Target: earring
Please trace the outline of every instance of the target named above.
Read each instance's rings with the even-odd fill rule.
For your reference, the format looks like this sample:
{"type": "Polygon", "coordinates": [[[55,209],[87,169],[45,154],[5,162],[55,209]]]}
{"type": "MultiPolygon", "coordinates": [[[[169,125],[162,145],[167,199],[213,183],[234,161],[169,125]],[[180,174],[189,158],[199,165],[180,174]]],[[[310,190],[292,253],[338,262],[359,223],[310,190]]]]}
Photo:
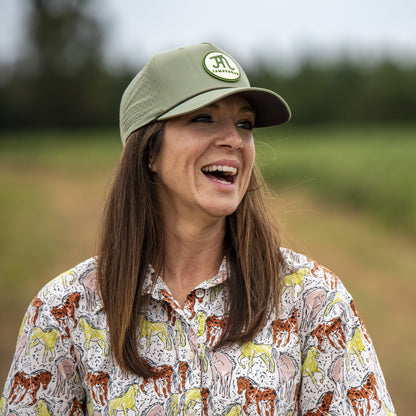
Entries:
{"type": "Polygon", "coordinates": [[[149,158],[148,169],[151,170],[152,170],[154,166],[153,159],[154,158],[149,158]]]}

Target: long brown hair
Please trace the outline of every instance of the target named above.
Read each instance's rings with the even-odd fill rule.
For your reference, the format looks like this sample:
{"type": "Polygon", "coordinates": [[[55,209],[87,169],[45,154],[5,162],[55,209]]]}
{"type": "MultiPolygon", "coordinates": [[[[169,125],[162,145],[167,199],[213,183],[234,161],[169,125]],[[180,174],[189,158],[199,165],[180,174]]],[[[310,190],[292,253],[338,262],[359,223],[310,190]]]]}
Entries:
{"type": "MultiPolygon", "coordinates": [[[[152,376],[152,370],[147,362],[140,356],[137,344],[139,317],[145,312],[149,298],[142,295],[143,283],[149,264],[162,266],[164,251],[164,231],[151,171],[148,166],[150,161],[157,158],[163,138],[164,122],[155,122],[139,129],[130,135],[120,160],[108,198],[104,213],[97,272],[99,285],[108,321],[112,351],[116,360],[123,369],[140,376],[152,376]]],[[[249,340],[259,331],[266,320],[271,307],[277,308],[279,289],[279,269],[283,265],[279,249],[279,237],[263,199],[262,190],[265,186],[256,168],[252,173],[248,190],[236,211],[227,218],[225,239],[226,255],[230,265],[230,274],[227,284],[229,288],[227,325],[215,348],[224,347],[249,340]]]]}

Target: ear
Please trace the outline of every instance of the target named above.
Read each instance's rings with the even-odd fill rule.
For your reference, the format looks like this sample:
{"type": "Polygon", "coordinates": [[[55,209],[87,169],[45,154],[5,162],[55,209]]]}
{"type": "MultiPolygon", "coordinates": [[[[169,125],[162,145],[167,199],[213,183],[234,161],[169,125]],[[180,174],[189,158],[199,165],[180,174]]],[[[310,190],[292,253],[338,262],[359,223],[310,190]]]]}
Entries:
{"type": "Polygon", "coordinates": [[[153,157],[151,157],[149,158],[148,169],[153,173],[157,173],[156,165],[154,160],[153,157]]]}

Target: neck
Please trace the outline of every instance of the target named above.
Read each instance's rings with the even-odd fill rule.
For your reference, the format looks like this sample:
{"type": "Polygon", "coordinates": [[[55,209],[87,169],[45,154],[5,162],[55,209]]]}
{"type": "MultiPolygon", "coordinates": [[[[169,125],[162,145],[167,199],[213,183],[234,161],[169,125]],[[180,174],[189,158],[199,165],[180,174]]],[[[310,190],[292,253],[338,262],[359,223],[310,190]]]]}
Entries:
{"type": "Polygon", "coordinates": [[[217,272],[224,254],[223,246],[225,231],[225,217],[202,227],[196,226],[194,222],[178,221],[170,224],[166,224],[166,248],[162,272],[162,276],[165,282],[178,302],[183,306],[186,297],[193,288],[204,281],[214,276],[217,272]]]}

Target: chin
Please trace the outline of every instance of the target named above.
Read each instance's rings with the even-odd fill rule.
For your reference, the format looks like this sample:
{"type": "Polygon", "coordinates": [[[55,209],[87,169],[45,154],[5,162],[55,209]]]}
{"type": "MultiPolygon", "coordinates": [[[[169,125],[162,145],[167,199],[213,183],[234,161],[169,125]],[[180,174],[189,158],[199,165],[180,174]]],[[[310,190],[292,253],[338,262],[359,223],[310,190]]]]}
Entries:
{"type": "Polygon", "coordinates": [[[228,204],[230,205],[213,206],[207,207],[206,206],[204,211],[209,215],[215,218],[223,218],[228,216],[234,213],[238,207],[238,204],[228,204]]]}

